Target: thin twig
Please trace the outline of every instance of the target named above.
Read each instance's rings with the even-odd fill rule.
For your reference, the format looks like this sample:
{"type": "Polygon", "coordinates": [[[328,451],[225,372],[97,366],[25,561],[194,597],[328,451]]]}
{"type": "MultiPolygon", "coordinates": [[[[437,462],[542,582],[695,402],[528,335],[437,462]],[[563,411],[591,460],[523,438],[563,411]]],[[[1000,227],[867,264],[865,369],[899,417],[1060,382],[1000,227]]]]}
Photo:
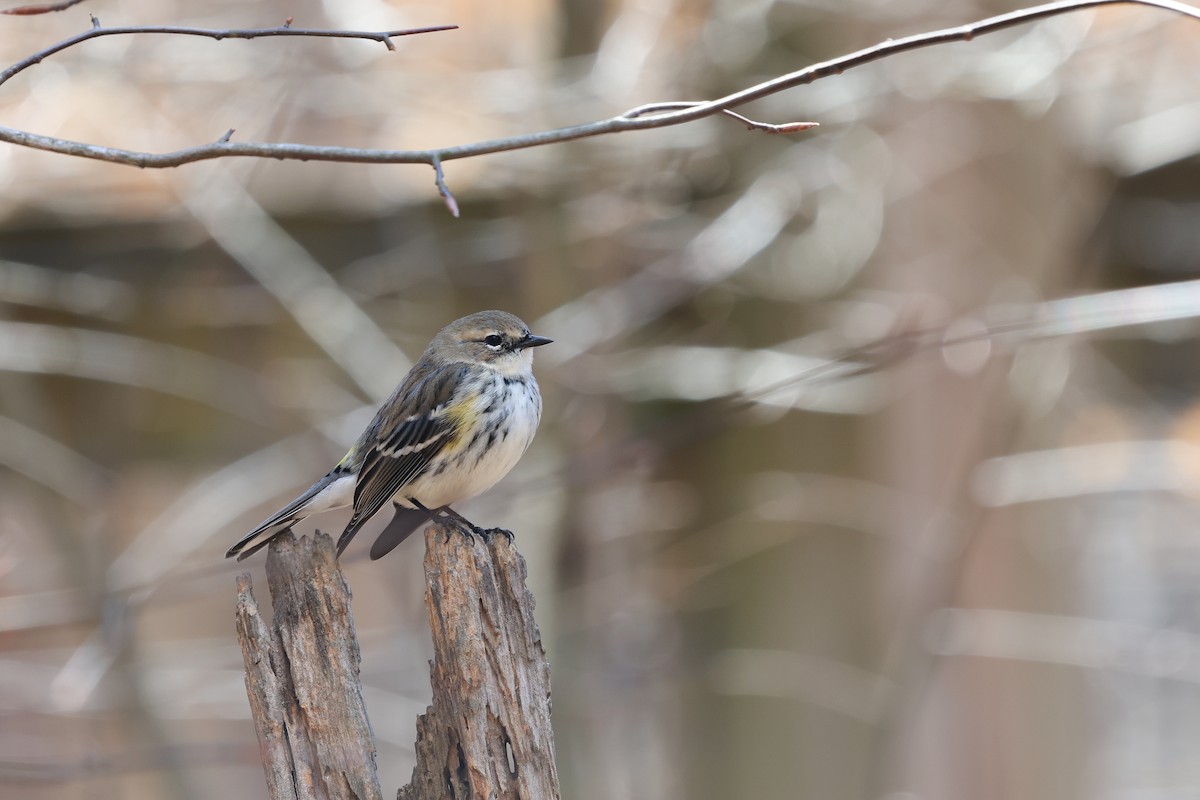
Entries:
{"type": "Polygon", "coordinates": [[[805,131],[820,125],[816,122],[796,122],[776,124],[762,122],[754,120],[726,108],[724,114],[742,122],[750,130],[757,130],[771,134],[787,134],[805,131]]]}
{"type": "Polygon", "coordinates": [[[171,26],[140,26],[102,27],[98,19],[92,14],[92,28],[34,53],[0,72],[0,85],[26,69],[39,63],[48,57],[86,41],[106,36],[116,36],[142,34],[155,34],[202,37],[221,41],[227,39],[251,39],[271,37],[345,38],[370,40],[382,43],[391,51],[396,49],[391,40],[396,37],[457,29],[458,25],[447,25],[389,31],[359,31],[292,28],[287,24],[274,28],[229,30],[171,26]]]}
{"type": "MultiPolygon", "coordinates": [[[[745,124],[748,129],[762,131],[774,134],[799,132],[820,126],[815,122],[797,122],[777,124],[761,122],[732,111],[728,109],[723,109],[722,113],[745,124]]],[[[622,116],[628,118],[633,118],[664,111],[675,110],[684,110],[704,105],[706,101],[676,101],[640,106],[625,112],[622,116]]]]}
{"type": "Polygon", "coordinates": [[[452,216],[456,218],[460,217],[460,211],[456,200],[446,184],[440,158],[434,155],[431,164],[435,172],[435,183],[439,193],[452,216]]]}
{"type": "MultiPolygon", "coordinates": [[[[949,42],[970,41],[979,36],[1066,13],[1108,5],[1127,4],[1152,7],[1181,14],[1200,21],[1200,9],[1172,0],[1063,0],[992,17],[974,23],[891,40],[766,81],[714,100],[701,102],[669,102],[641,105],[612,118],[558,129],[427,150],[394,150],[278,143],[237,143],[221,141],[165,153],[130,151],[35,134],[0,126],[0,141],[46,151],[144,168],[167,168],[223,157],[253,157],[286,160],[437,165],[444,161],[541,146],[612,133],[673,126],[724,113],[732,108],[901,53],[949,42]]],[[[97,28],[35,54],[0,73],[0,82],[51,55],[95,36],[142,33],[170,33],[219,39],[293,35],[370,39],[388,44],[389,37],[452,28],[453,26],[389,32],[326,31],[280,28],[246,31],[220,31],[183,28],[97,28]]],[[[767,123],[753,123],[754,128],[771,132],[790,132],[808,127],[808,123],[786,123],[775,127],[767,123]]]]}
{"type": "Polygon", "coordinates": [[[61,2],[33,5],[29,5],[17,7],[0,11],[0,14],[9,15],[38,15],[66,10],[84,1],[85,0],[61,0],[61,2]]]}

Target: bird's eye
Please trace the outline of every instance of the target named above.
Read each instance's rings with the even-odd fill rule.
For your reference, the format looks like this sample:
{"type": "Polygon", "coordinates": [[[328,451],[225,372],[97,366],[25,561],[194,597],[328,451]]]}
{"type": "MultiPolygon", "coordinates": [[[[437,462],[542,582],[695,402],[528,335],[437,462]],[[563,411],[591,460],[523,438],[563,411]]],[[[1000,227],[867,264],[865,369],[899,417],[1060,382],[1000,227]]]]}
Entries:
{"type": "Polygon", "coordinates": [[[503,338],[497,334],[491,334],[484,338],[484,343],[491,347],[500,347],[503,343],[503,338]]]}

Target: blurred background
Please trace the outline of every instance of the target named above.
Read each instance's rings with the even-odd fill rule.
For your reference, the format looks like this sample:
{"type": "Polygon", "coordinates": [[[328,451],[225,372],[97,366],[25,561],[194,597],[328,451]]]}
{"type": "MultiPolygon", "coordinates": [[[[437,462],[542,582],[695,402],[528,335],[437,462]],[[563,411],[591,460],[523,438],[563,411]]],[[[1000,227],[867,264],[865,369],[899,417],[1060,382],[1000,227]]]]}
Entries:
{"type": "MultiPolygon", "coordinates": [[[[820,121],[813,132],[772,138],[724,118],[446,164],[463,217],[447,214],[427,168],[226,160],[148,172],[6,146],[0,160],[0,795],[27,798],[266,797],[233,624],[234,577],[248,567],[265,602],[262,556],[238,565],[221,557],[236,538],[331,467],[438,327],[482,307],[510,309],[557,343],[536,353],[546,412],[532,450],[498,490],[459,508],[479,524],[512,527],[525,557],[553,670],[555,726],[564,797],[592,800],[712,798],[1180,798],[1200,794],[1200,542],[1196,541],[1200,458],[1200,155],[1200,24],[1153,9],[1119,6],[888,59],[742,108],[765,122],[820,121]]],[[[878,42],[1017,9],[1019,4],[790,0],[479,2],[91,0],[58,15],[0,18],[0,60],[6,65],[91,25],[275,26],[383,29],[457,22],[462,30],[399,40],[396,54],[363,40],[213,41],[154,36],[104,38],[58,54],[0,88],[3,125],[52,136],[159,153],[220,138],[406,149],[457,144],[599,119],[646,102],[711,98],[878,42]]],[[[420,537],[375,564],[365,554],[381,519],[343,557],[362,645],[365,688],[387,797],[410,778],[416,720],[430,696],[420,537]]],[[[345,515],[330,514],[301,529],[341,530],[345,515]]]]}

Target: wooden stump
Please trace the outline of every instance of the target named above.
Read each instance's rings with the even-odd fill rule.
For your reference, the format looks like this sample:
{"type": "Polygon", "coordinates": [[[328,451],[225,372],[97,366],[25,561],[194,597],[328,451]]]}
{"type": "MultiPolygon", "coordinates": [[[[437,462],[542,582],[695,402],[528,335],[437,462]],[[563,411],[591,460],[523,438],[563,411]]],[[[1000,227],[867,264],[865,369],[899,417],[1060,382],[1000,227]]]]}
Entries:
{"type": "Polygon", "coordinates": [[[238,579],[237,628],[247,670],[246,682],[272,800],[383,800],[375,762],[375,749],[359,682],[360,653],[350,612],[350,592],[336,563],[332,539],[323,533],[296,541],[290,532],[278,536],[269,547],[266,569],[274,613],[270,629],[258,610],[248,573],[238,579]]]}
{"type": "MultiPolygon", "coordinates": [[[[433,703],[417,722],[416,765],[411,783],[398,791],[398,800],[559,800],[550,715],[549,668],[533,614],[534,600],[525,586],[526,564],[502,531],[482,541],[446,524],[433,524],[426,533],[426,600],[435,652],[431,668],[433,703]]],[[[271,627],[262,618],[247,574],[238,579],[237,628],[247,670],[246,681],[272,800],[381,800],[374,746],[359,683],[359,649],[350,612],[350,593],[336,562],[332,540],[321,534],[298,541],[287,532],[270,544],[266,570],[275,613],[271,627]]]]}
{"type": "Polygon", "coordinates": [[[446,524],[431,525],[426,532],[426,598],[435,652],[431,668],[433,703],[417,722],[416,765],[411,783],[399,791],[397,800],[464,800],[468,798],[507,800],[559,800],[559,790],[550,717],[551,707],[549,668],[533,613],[534,599],[525,586],[526,565],[504,532],[496,532],[485,542],[446,524]]]}

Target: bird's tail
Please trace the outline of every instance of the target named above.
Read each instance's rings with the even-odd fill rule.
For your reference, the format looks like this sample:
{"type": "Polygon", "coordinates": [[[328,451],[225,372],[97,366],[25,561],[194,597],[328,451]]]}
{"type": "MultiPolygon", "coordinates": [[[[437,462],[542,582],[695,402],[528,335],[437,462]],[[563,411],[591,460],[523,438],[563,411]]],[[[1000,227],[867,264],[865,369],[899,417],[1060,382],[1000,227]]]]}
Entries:
{"type": "Polygon", "coordinates": [[[244,536],[227,551],[226,558],[236,556],[239,561],[252,555],[268,545],[273,538],[296,523],[310,515],[350,504],[353,494],[354,476],[336,469],[323,477],[307,490],[244,536]]]}

